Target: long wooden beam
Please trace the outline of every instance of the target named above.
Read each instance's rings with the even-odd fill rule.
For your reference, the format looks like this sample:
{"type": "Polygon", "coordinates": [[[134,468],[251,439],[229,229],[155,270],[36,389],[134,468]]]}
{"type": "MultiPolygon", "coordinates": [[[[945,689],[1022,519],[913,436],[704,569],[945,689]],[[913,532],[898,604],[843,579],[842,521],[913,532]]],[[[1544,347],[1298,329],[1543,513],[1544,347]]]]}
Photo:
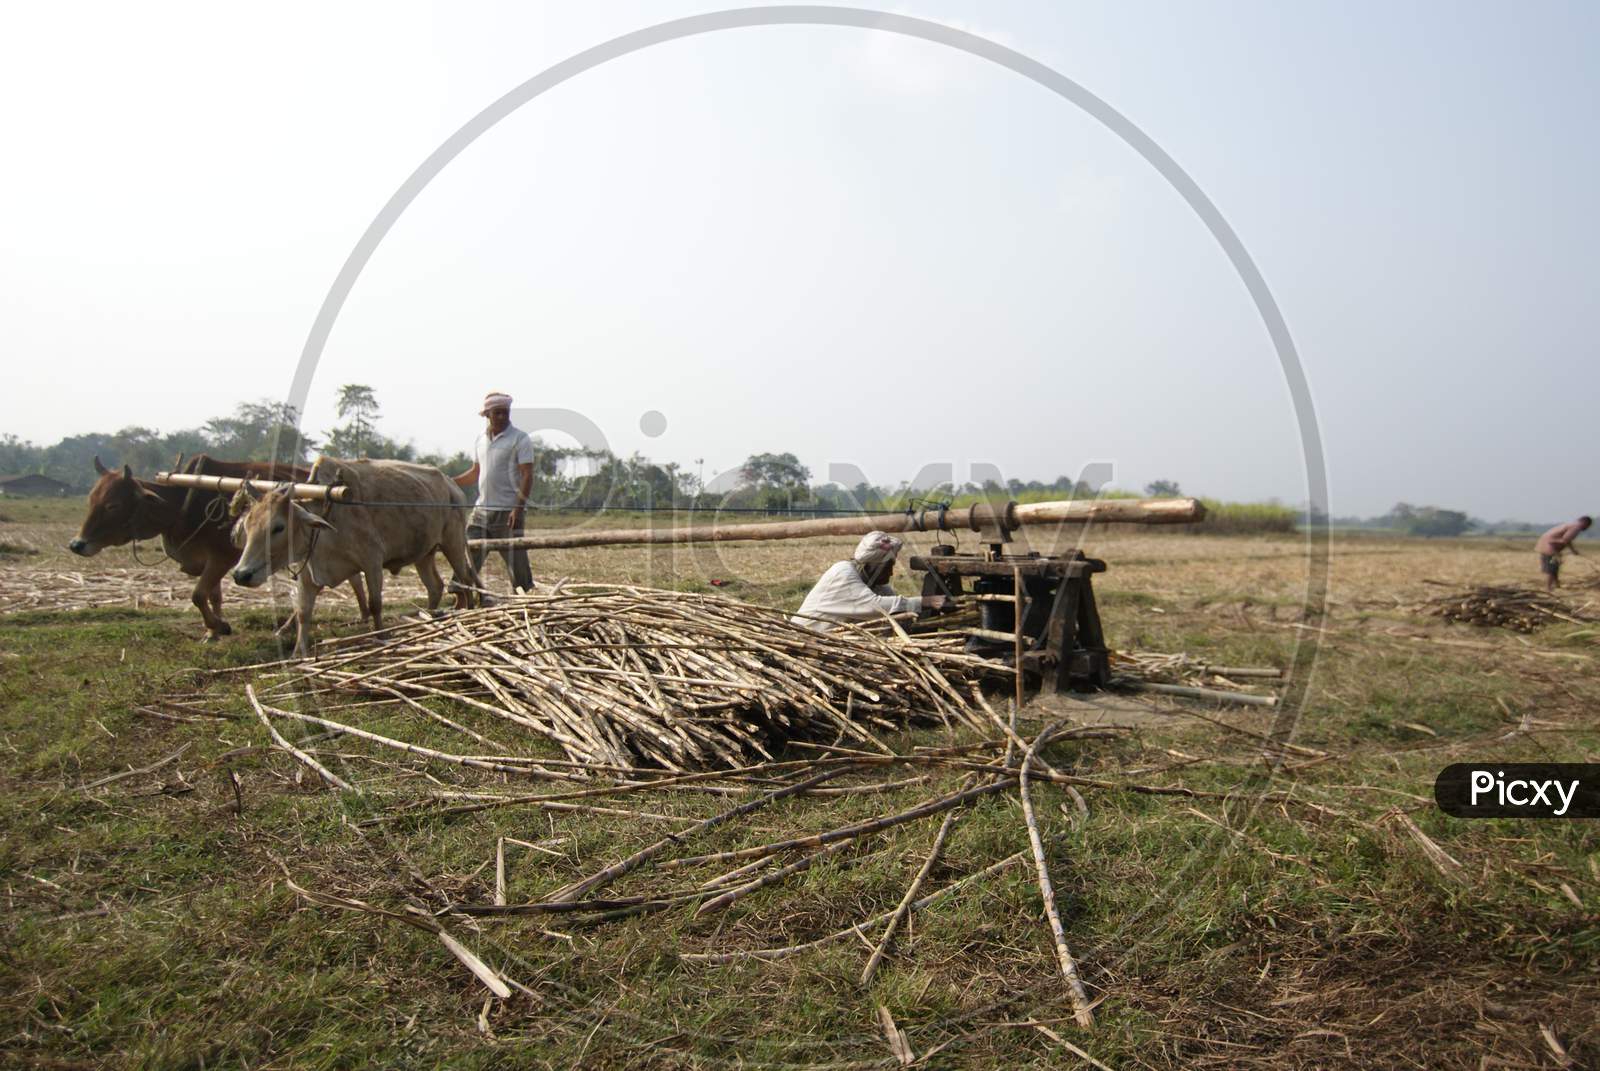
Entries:
{"type": "MultiPolygon", "coordinates": [[[[165,472],[158,472],[154,482],[166,485],[232,493],[248,484],[253,490],[264,493],[286,486],[281,481],[165,472]]],[[[288,485],[294,499],[341,502],[346,501],[350,490],[349,486],[334,486],[318,484],[294,483],[288,485]]]]}
{"type": "Polygon", "coordinates": [[[1205,507],[1194,498],[1165,499],[1091,499],[1020,504],[1013,502],[945,510],[927,509],[906,513],[824,518],[801,521],[653,528],[574,530],[529,534],[513,538],[472,540],[470,545],[490,549],[547,549],[610,545],[667,544],[785,539],[835,535],[863,535],[872,531],[896,532],[1014,530],[1023,526],[1059,523],[1107,523],[1162,524],[1192,523],[1204,519],[1205,507]]]}

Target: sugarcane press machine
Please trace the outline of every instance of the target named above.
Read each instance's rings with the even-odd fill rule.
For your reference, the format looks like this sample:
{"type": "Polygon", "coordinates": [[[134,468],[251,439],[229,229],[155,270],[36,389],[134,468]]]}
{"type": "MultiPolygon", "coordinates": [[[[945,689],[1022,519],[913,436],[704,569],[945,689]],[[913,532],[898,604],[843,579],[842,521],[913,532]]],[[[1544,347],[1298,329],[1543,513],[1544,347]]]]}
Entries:
{"type": "Polygon", "coordinates": [[[987,549],[980,553],[961,553],[953,546],[938,544],[929,554],[910,557],[910,569],[924,573],[922,593],[976,601],[980,625],[967,629],[967,651],[1013,665],[1038,676],[1044,687],[1058,692],[1094,690],[1105,685],[1110,677],[1109,656],[1092,588],[1092,575],[1106,571],[1106,562],[1087,557],[1079,549],[1057,556],[1005,553],[1014,525],[1008,524],[1010,510],[995,507],[976,528],[987,549]]]}

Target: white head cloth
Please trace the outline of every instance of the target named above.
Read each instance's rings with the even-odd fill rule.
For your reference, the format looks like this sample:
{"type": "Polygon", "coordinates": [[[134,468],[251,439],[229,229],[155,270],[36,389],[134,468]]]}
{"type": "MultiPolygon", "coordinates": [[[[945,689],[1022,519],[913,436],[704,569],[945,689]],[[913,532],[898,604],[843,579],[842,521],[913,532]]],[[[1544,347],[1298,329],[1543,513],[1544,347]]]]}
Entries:
{"type": "Polygon", "coordinates": [[[855,550],[853,557],[855,561],[864,565],[878,565],[895,559],[903,544],[903,540],[880,531],[873,531],[862,537],[855,550]]]}
{"type": "Polygon", "coordinates": [[[492,410],[498,408],[510,408],[513,400],[510,395],[498,392],[491,392],[485,396],[479,415],[486,415],[492,410]]]}

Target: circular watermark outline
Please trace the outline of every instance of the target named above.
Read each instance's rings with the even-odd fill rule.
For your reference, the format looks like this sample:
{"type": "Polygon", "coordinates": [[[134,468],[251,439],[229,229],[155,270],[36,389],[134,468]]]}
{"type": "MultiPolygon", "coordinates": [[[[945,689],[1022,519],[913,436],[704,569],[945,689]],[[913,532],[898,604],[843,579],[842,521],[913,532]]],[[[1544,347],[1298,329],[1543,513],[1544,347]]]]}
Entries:
{"type": "MultiPolygon", "coordinates": [[[[980,35],[915,16],[843,6],[783,5],[737,8],[674,19],[620,35],[560,61],[505,93],[462,125],[413,171],[375,216],[349,254],[322,303],[297,362],[287,401],[301,414],[311,383],[336,321],[364,268],[401,215],[437,175],[479,137],[541,94],[607,62],[661,44],[725,30],[771,26],[823,26],[877,30],[945,46],[1001,66],[1058,95],[1101,123],[1161,174],[1207,228],[1242,281],[1268,333],[1290,393],[1305,467],[1308,507],[1305,524],[1308,570],[1302,617],[1312,624],[1296,636],[1287,688],[1280,704],[1273,735],[1283,741],[1292,737],[1308,694],[1320,646],[1320,624],[1326,609],[1329,562],[1328,495],[1326,463],[1311,391],[1288,326],[1260,270],[1222,213],[1184,169],[1133,122],[1087,88],[1041,62],[980,35]]],[[[1121,932],[1146,913],[1141,911],[1117,928],[1121,932]]],[[[1108,951],[1109,938],[1096,943],[1097,950],[1108,951]]]]}

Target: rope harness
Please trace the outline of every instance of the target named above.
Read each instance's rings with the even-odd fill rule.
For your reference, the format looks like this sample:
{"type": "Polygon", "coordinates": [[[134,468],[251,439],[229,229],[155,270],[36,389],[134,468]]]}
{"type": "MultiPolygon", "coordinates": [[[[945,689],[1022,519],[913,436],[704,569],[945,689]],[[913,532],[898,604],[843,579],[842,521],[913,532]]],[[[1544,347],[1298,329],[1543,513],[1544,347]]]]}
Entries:
{"type": "MultiPolygon", "coordinates": [[[[312,565],[312,558],[323,528],[319,525],[312,525],[306,553],[297,570],[292,562],[285,570],[292,581],[298,583],[300,574],[304,572],[314,586],[320,588],[327,586],[317,580],[312,565]]],[[[293,501],[291,498],[290,525],[294,523],[293,501]]],[[[331,513],[333,503],[329,501],[327,511],[331,513]]],[[[326,515],[322,515],[322,520],[327,520],[326,515]]],[[[292,540],[293,534],[292,529],[289,533],[292,540]]]]}

